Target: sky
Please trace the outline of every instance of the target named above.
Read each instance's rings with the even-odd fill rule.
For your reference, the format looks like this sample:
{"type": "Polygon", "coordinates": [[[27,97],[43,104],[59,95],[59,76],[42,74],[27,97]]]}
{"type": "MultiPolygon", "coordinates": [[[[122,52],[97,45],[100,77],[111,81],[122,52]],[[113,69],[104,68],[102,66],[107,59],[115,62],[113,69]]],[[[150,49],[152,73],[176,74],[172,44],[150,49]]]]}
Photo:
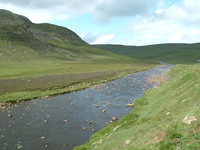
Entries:
{"type": "Polygon", "coordinates": [[[135,45],[139,46],[142,45],[147,45],[165,43],[193,43],[200,42],[200,0],[0,0],[0,9],[4,9],[9,10],[15,13],[23,15],[29,18],[33,23],[50,23],[66,27],[77,33],[82,39],[91,44],[112,44],[135,45]]]}

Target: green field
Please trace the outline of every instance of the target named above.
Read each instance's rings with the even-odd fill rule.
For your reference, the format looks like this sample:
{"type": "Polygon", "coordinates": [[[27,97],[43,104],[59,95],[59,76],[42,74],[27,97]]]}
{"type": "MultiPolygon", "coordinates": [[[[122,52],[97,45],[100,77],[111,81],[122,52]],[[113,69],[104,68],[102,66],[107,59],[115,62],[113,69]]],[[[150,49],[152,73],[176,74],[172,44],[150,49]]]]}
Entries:
{"type": "Polygon", "coordinates": [[[117,150],[151,150],[178,150],[176,149],[185,150],[196,150],[200,149],[200,119],[200,72],[200,64],[194,65],[178,65],[174,67],[170,73],[170,78],[171,78],[168,82],[164,83],[158,88],[152,89],[144,94],[141,98],[136,101],[134,110],[130,114],[126,115],[119,121],[115,123],[109,125],[100,131],[94,134],[91,138],[89,142],[79,147],[74,148],[77,150],[93,149],[104,150],[114,149],[117,150]],[[185,124],[181,122],[187,115],[196,117],[197,121],[194,121],[189,124],[185,124]]]}
{"type": "Polygon", "coordinates": [[[192,64],[198,62],[196,61],[200,59],[200,43],[195,43],[197,44],[159,44],[155,45],[139,46],[133,46],[113,45],[94,45],[95,47],[103,49],[107,51],[122,55],[149,61],[156,62],[166,62],[176,64],[192,64]]]}

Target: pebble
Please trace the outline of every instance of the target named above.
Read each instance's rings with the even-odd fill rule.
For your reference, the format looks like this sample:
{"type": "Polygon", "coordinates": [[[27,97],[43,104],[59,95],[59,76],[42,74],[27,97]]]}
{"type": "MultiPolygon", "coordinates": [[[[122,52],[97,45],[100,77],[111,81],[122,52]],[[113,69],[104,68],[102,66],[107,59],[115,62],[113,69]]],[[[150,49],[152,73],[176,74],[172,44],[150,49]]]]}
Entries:
{"type": "Polygon", "coordinates": [[[107,110],[102,110],[103,113],[107,112],[105,111],[107,110]]]}
{"type": "Polygon", "coordinates": [[[45,123],[49,122],[47,121],[49,120],[44,120],[45,123]]]}
{"type": "Polygon", "coordinates": [[[32,123],[33,122],[28,122],[27,125],[31,125],[32,123]]]}
{"type": "Polygon", "coordinates": [[[196,121],[197,121],[197,118],[194,116],[192,116],[186,115],[182,121],[184,124],[191,124],[191,122],[196,121]]]}
{"type": "Polygon", "coordinates": [[[118,120],[118,118],[114,117],[112,117],[112,121],[114,122],[118,120]]]}
{"type": "Polygon", "coordinates": [[[49,96],[44,96],[43,99],[45,99],[49,98],[49,96]]]}
{"type": "Polygon", "coordinates": [[[94,107],[98,108],[99,106],[97,104],[93,104],[94,107]]]}
{"type": "Polygon", "coordinates": [[[8,114],[8,117],[12,117],[12,114],[8,114]]]}
{"type": "Polygon", "coordinates": [[[105,106],[106,105],[107,106],[111,104],[110,102],[106,102],[105,106]]]}
{"type": "Polygon", "coordinates": [[[30,111],[30,107],[29,108],[28,106],[24,109],[30,111]]]}
{"type": "Polygon", "coordinates": [[[126,140],[125,143],[126,145],[130,143],[132,141],[130,140],[126,140]]]}
{"type": "Polygon", "coordinates": [[[134,103],[130,103],[125,106],[127,107],[133,107],[134,105],[134,103]]]}
{"type": "Polygon", "coordinates": [[[94,121],[88,120],[87,119],[88,124],[92,124],[93,122],[94,121]]]}
{"type": "Polygon", "coordinates": [[[20,144],[17,144],[17,149],[20,149],[24,147],[20,144]]]}

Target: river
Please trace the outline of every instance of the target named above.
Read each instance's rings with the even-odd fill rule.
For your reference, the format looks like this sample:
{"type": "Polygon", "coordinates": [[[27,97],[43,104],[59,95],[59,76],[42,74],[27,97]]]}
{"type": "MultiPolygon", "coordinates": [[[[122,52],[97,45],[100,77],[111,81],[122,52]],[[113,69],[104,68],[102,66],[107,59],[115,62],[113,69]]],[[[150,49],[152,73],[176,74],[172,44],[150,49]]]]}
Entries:
{"type": "Polygon", "coordinates": [[[92,134],[101,129],[114,118],[120,119],[125,114],[129,113],[132,109],[132,107],[125,107],[129,103],[133,103],[136,99],[140,98],[145,91],[155,86],[155,85],[147,82],[147,78],[148,78],[155,74],[160,74],[164,71],[168,70],[172,65],[165,65],[165,66],[141,72],[130,74],[122,78],[106,83],[102,84],[83,90],[75,92],[42,99],[37,99],[16,104],[13,104],[5,109],[0,110],[0,150],[13,150],[17,149],[32,150],[42,150],[46,149],[53,150],[68,150],[73,148],[73,147],[87,142],[92,134]]]}

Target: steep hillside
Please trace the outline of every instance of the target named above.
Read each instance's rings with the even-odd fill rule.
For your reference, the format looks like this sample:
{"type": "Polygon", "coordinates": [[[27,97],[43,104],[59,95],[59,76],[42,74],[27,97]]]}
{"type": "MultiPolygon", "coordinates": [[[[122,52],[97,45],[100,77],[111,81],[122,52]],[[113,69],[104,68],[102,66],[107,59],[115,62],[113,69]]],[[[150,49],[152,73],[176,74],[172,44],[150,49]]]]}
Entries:
{"type": "Polygon", "coordinates": [[[113,45],[95,45],[95,47],[103,49],[107,51],[111,52],[125,56],[129,56],[140,59],[152,61],[163,61],[173,63],[194,63],[198,60],[200,59],[200,43],[195,43],[197,44],[163,44],[144,46],[133,46],[113,45]]]}
{"type": "Polygon", "coordinates": [[[32,23],[29,19],[23,16],[15,14],[9,11],[5,10],[0,10],[0,45],[1,49],[0,54],[0,62],[21,62],[27,60],[53,60],[76,61],[111,61],[126,60],[130,61],[130,59],[112,54],[113,53],[103,51],[96,48],[91,47],[88,43],[84,42],[77,34],[70,30],[64,27],[59,26],[45,23],[43,24],[36,24],[32,23]]]}

